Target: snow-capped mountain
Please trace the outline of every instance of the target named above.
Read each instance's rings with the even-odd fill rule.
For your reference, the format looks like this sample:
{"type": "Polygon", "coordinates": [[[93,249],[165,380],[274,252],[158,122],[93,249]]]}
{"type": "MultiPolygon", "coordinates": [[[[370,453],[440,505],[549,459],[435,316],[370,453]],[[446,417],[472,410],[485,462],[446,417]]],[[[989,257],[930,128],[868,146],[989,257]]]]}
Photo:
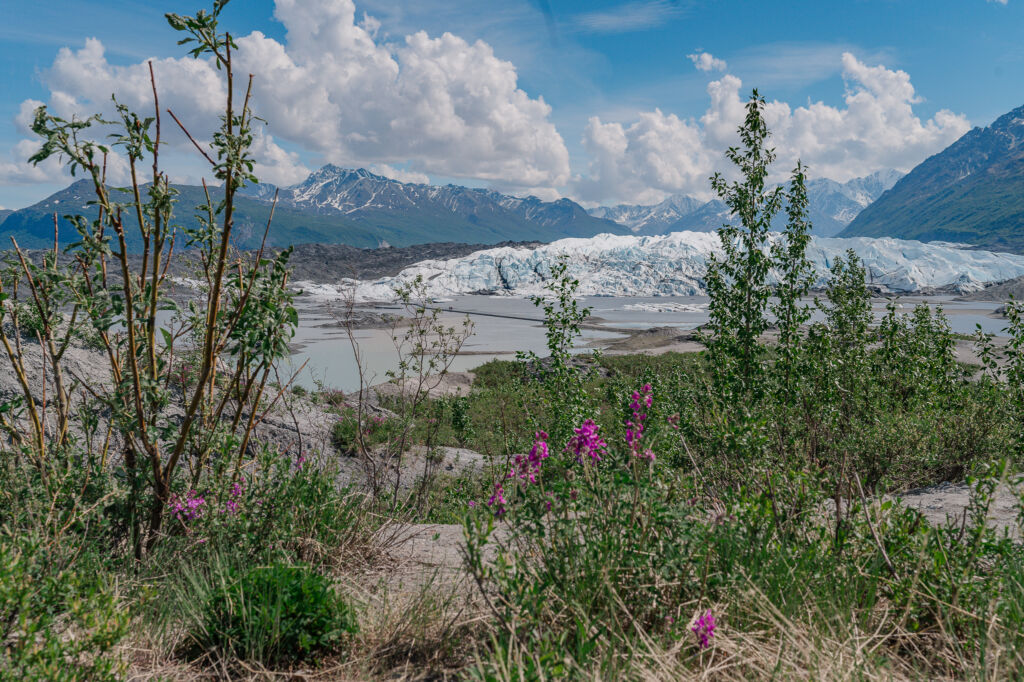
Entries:
{"type": "Polygon", "coordinates": [[[824,236],[833,236],[839,233],[865,209],[900,180],[904,174],[900,171],[888,169],[842,183],[823,178],[810,180],[807,184],[809,205],[809,216],[813,227],[812,234],[824,236]]]}
{"type": "Polygon", "coordinates": [[[686,217],[694,214],[708,203],[683,194],[676,194],[658,204],[651,206],[621,204],[613,207],[597,207],[588,211],[592,216],[608,219],[627,227],[634,233],[651,234],[658,234],[667,227],[676,224],[686,217]]]}
{"type": "Polygon", "coordinates": [[[844,236],[892,236],[901,238],[960,242],[983,248],[1024,252],[1024,105],[1001,116],[988,127],[972,129],[944,150],[923,161],[853,221],[844,232],[844,236]]]}
{"type": "MultiPolygon", "coordinates": [[[[678,231],[713,231],[729,220],[729,212],[724,203],[716,199],[704,203],[686,195],[674,195],[654,206],[622,205],[611,207],[598,207],[590,210],[591,215],[612,220],[628,228],[634,233],[646,235],[666,234],[678,231]]],[[[859,213],[898,181],[903,175],[897,170],[883,170],[861,178],[856,178],[844,183],[822,178],[808,181],[809,217],[812,224],[812,235],[833,236],[846,227],[859,213]]],[[[785,214],[779,214],[772,225],[781,231],[785,223],[785,214]]]]}
{"type": "MultiPolygon", "coordinates": [[[[449,232],[454,225],[464,226],[465,239],[446,237],[450,241],[480,241],[488,230],[500,233],[503,239],[555,239],[568,236],[590,236],[607,231],[626,232],[612,222],[590,215],[575,202],[564,198],[549,202],[530,196],[523,198],[506,195],[492,190],[451,185],[433,185],[401,182],[361,169],[346,169],[329,164],[312,173],[302,183],[279,190],[278,205],[326,216],[339,216],[385,222],[415,221],[421,224],[441,223],[449,232]]],[[[272,198],[276,188],[271,185],[260,185],[246,190],[248,196],[266,201],[272,198]]]]}
{"type": "MultiPolygon", "coordinates": [[[[535,248],[505,247],[482,250],[461,258],[445,260],[427,260],[404,269],[397,276],[371,281],[344,280],[336,286],[302,284],[308,295],[320,298],[342,297],[354,287],[358,300],[391,300],[395,288],[421,275],[432,298],[471,293],[526,295],[541,293],[552,263],[563,254],[569,257],[569,271],[580,280],[580,294],[598,296],[662,296],[702,294],[707,258],[720,249],[717,234],[706,232],[679,232],[660,236],[601,235],[588,239],[565,239],[535,248]]],[[[863,259],[871,284],[885,290],[906,293],[941,288],[963,291],[977,290],[986,282],[1001,281],[1024,275],[1024,256],[960,249],[945,245],[890,239],[846,239],[813,237],[808,249],[819,287],[827,281],[831,264],[851,248],[863,259]]]]}

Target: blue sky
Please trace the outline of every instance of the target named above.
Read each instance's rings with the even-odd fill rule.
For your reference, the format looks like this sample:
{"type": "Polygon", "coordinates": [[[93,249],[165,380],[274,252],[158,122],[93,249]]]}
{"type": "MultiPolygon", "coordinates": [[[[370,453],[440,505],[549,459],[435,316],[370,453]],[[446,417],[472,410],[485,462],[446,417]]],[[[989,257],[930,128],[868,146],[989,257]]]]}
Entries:
{"type": "MultiPolygon", "coordinates": [[[[256,104],[267,116],[264,175],[279,182],[293,181],[324,162],[367,166],[400,179],[490,186],[519,194],[567,195],[586,203],[653,202],[673,191],[701,195],[736,124],[736,102],[756,86],[773,102],[781,166],[800,156],[819,174],[841,180],[889,167],[907,169],[946,146],[971,125],[983,125],[1024,102],[1024,0],[877,0],[754,2],[718,0],[510,0],[500,3],[465,0],[355,0],[322,0],[231,0],[223,21],[240,37],[255,32],[249,67],[271,74],[277,88],[260,91],[256,104]]],[[[25,100],[48,103],[69,112],[104,106],[113,73],[132,73],[146,58],[175,59],[157,67],[172,104],[201,126],[209,122],[202,102],[216,95],[213,83],[188,89],[190,78],[162,12],[194,12],[206,3],[141,0],[43,1],[7,12],[0,34],[0,206],[15,208],[37,201],[66,183],[56,168],[29,171],[19,165],[31,139],[24,125],[25,100]],[[59,66],[60,48],[70,48],[59,66]]],[[[203,171],[183,147],[170,156],[172,172],[181,180],[196,180],[203,171]]],[[[144,108],[146,95],[140,92],[126,100],[144,108]]]]}

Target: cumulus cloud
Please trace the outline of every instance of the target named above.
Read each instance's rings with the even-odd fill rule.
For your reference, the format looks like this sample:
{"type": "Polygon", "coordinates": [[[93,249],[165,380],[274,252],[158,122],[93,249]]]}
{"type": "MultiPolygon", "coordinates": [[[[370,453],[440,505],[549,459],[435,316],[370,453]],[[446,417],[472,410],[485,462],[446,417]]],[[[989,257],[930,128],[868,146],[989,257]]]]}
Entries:
{"type": "MultiPolygon", "coordinates": [[[[237,72],[258,74],[254,84],[255,109],[272,124],[253,149],[267,180],[282,182],[306,172],[298,157],[281,146],[299,147],[324,160],[346,165],[407,164],[416,179],[427,173],[500,182],[516,187],[557,186],[569,181],[568,149],[549,117],[551,109],[541,97],[532,97],[518,87],[515,65],[496,57],[491,47],[482,41],[472,43],[449,33],[433,38],[420,31],[395,44],[378,41],[379,22],[368,16],[357,20],[353,0],[276,0],[275,16],[287,29],[284,43],[255,32],[238,39],[237,72]]],[[[42,78],[50,90],[49,105],[60,116],[97,111],[111,114],[110,92],[130,107],[145,112],[153,107],[146,64],[119,66],[108,63],[102,42],[90,38],[81,50],[62,49],[42,78]]],[[[192,132],[208,131],[214,128],[226,89],[221,75],[210,61],[176,58],[153,61],[163,106],[170,106],[192,132]]]]}
{"type": "Polygon", "coordinates": [[[688,57],[699,71],[706,72],[713,71],[724,71],[728,68],[727,63],[723,60],[715,57],[707,52],[701,52],[688,55],[688,57]]]}
{"type": "Polygon", "coordinates": [[[255,164],[254,172],[261,181],[271,183],[280,186],[286,186],[298,183],[305,179],[310,173],[310,169],[301,162],[297,153],[287,151],[275,143],[272,136],[257,128],[252,149],[253,155],[259,161],[255,164]]]}
{"type": "MultiPolygon", "coordinates": [[[[785,102],[769,101],[765,114],[779,158],[775,167],[780,177],[795,165],[797,157],[810,166],[813,175],[843,181],[886,168],[906,170],[952,143],[970,128],[967,118],[944,109],[925,121],[913,109],[920,100],[906,72],[865,64],[848,52],[842,55],[842,71],[846,86],[843,106],[835,107],[818,102],[794,108],[785,102]]],[[[658,110],[644,113],[628,124],[591,118],[582,140],[591,157],[588,177],[576,179],[574,187],[581,200],[650,203],[677,191],[704,198],[710,196],[708,177],[717,170],[728,170],[722,152],[738,142],[736,131],[743,118],[746,93],[741,94],[742,81],[728,74],[708,84],[709,105],[700,120],[685,120],[658,110]]]]}
{"type": "Polygon", "coordinates": [[[1006,5],[1008,4],[1008,0],[986,0],[989,2],[994,2],[1005,6],[1006,5]]]}
{"type": "Polygon", "coordinates": [[[30,139],[23,139],[16,143],[6,159],[0,159],[0,183],[11,184],[57,183],[64,181],[64,174],[60,164],[56,158],[51,158],[35,167],[25,160],[38,151],[40,145],[38,141],[30,139]]]}
{"type": "Polygon", "coordinates": [[[387,164],[374,164],[370,166],[369,170],[374,173],[400,182],[418,184],[430,184],[429,176],[423,173],[396,168],[387,164]]]}

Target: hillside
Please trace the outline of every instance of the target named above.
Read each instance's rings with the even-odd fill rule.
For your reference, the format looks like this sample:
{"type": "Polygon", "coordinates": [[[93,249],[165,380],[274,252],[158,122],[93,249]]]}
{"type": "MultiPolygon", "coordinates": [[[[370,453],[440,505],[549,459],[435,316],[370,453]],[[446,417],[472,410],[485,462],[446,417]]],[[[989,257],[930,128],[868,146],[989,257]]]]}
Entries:
{"type": "MultiPolygon", "coordinates": [[[[489,244],[507,241],[551,241],[567,237],[587,237],[602,233],[626,233],[625,229],[615,223],[590,216],[582,207],[566,198],[547,203],[535,197],[518,198],[483,189],[468,188],[454,185],[434,186],[399,182],[364,171],[325,166],[297,185],[279,190],[279,199],[268,240],[272,247],[306,243],[345,244],[358,247],[399,246],[438,242],[489,244]]],[[[78,213],[94,216],[92,188],[88,181],[79,181],[34,205],[11,213],[0,226],[2,239],[14,236],[24,248],[40,248],[52,243],[52,214],[78,213]]],[[[243,249],[257,247],[268,218],[275,186],[257,185],[236,198],[236,245],[243,249]]],[[[202,187],[181,185],[178,220],[187,225],[195,221],[190,208],[205,203],[202,187]]],[[[71,225],[62,219],[62,241],[72,240],[71,225]]],[[[129,249],[138,249],[138,241],[129,241],[129,249]]]]}
{"type": "Polygon", "coordinates": [[[926,241],[962,242],[980,248],[1018,252],[1024,252],[1024,105],[1002,116],[987,128],[974,128],[943,151],[925,160],[853,220],[840,236],[888,236],[926,241]]]}

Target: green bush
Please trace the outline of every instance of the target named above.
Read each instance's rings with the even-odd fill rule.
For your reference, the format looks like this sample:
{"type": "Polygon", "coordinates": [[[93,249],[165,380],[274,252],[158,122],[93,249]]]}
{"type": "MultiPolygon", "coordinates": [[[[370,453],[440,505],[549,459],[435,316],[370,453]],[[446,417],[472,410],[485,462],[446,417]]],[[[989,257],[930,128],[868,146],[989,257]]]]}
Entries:
{"type": "Polygon", "coordinates": [[[354,408],[343,408],[332,430],[332,442],[342,454],[353,455],[358,454],[361,447],[372,449],[387,443],[401,432],[401,425],[397,419],[366,413],[360,415],[354,408]]]}
{"type": "Polygon", "coordinates": [[[127,633],[128,616],[109,589],[93,576],[72,569],[60,570],[42,545],[28,539],[0,538],[0,639],[4,643],[0,655],[0,679],[52,680],[69,682],[78,680],[101,681],[119,679],[124,666],[114,650],[127,633]]]}
{"type": "Polygon", "coordinates": [[[199,631],[193,634],[198,653],[211,653],[259,662],[266,665],[306,661],[337,648],[347,633],[355,633],[358,629],[353,610],[335,590],[331,580],[305,565],[289,565],[280,562],[257,567],[241,573],[230,568],[205,598],[199,631]]]}

